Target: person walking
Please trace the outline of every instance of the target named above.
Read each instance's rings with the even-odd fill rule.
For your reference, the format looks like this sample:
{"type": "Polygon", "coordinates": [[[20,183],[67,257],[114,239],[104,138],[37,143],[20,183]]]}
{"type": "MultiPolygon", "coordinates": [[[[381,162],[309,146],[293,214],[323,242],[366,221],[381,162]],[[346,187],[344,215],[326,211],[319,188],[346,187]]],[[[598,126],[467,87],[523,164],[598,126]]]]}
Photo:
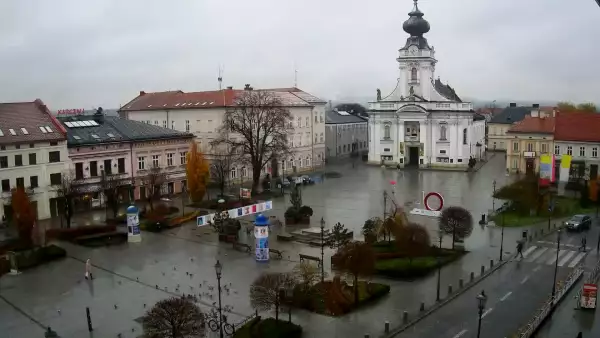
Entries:
{"type": "Polygon", "coordinates": [[[584,235],[581,240],[581,244],[580,251],[586,252],[586,238],[584,235]]]}
{"type": "Polygon", "coordinates": [[[86,281],[88,279],[92,280],[93,279],[92,270],[91,260],[89,258],[86,260],[85,267],[85,277],[86,281]]]}
{"type": "Polygon", "coordinates": [[[519,256],[520,254],[520,258],[523,259],[524,257],[522,252],[523,248],[523,243],[522,241],[518,241],[517,246],[517,251],[519,256]]]}

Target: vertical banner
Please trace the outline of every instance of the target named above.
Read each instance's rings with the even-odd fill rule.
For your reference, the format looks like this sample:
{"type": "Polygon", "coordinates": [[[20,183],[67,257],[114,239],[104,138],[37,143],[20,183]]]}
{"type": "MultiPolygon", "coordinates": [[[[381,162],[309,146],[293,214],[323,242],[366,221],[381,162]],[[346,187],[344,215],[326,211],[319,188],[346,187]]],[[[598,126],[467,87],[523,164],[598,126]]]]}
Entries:
{"type": "Polygon", "coordinates": [[[546,185],[546,186],[555,181],[554,165],[555,159],[554,155],[546,154],[540,156],[540,185],[546,185]]]}
{"type": "Polygon", "coordinates": [[[597,304],[597,284],[595,284],[585,283],[583,287],[580,299],[580,305],[582,308],[591,309],[595,309],[597,304]]]}
{"type": "Polygon", "coordinates": [[[560,172],[559,179],[562,182],[568,182],[569,178],[569,173],[571,165],[572,157],[571,155],[562,155],[561,158],[560,172]]]}

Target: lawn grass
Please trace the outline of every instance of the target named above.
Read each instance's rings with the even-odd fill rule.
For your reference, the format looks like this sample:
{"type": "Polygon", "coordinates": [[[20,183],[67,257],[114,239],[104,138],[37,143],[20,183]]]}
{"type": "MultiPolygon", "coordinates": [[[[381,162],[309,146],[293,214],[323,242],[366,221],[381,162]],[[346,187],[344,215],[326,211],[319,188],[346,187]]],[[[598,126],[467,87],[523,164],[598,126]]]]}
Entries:
{"type": "Polygon", "coordinates": [[[277,322],[274,318],[267,318],[262,320],[260,316],[253,319],[238,329],[237,329],[232,338],[300,338],[302,335],[302,326],[279,319],[277,322]]]}
{"type": "MultiPolygon", "coordinates": [[[[434,256],[424,256],[422,257],[416,257],[412,259],[405,257],[385,259],[376,261],[375,266],[376,273],[378,274],[396,278],[410,278],[423,277],[438,268],[438,258],[434,256]]],[[[463,253],[458,251],[450,255],[444,255],[440,257],[440,265],[443,266],[461,257],[463,253]]]]}
{"type": "Polygon", "coordinates": [[[553,219],[560,218],[569,217],[576,214],[587,214],[595,211],[595,207],[591,207],[585,208],[581,207],[579,199],[562,197],[557,197],[556,202],[559,207],[557,212],[550,214],[546,209],[539,215],[522,215],[510,210],[507,210],[490,217],[490,220],[494,222],[497,226],[512,227],[520,227],[534,225],[538,223],[546,224],[549,218],[553,219]]]}

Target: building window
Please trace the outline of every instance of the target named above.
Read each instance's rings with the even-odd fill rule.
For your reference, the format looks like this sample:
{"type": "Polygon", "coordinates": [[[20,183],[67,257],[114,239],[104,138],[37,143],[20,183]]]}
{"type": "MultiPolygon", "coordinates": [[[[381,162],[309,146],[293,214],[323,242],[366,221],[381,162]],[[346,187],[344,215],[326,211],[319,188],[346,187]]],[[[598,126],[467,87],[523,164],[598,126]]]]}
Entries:
{"type": "Polygon", "coordinates": [[[10,180],[8,179],[3,179],[2,182],[2,191],[5,192],[10,192],[10,180]]]}
{"type": "Polygon", "coordinates": [[[302,127],[302,121],[301,117],[297,117],[297,127],[302,127]]]}
{"type": "Polygon", "coordinates": [[[389,139],[391,138],[391,134],[390,132],[391,126],[386,124],[385,126],[384,124],[384,139],[388,140],[389,139]]]}
{"type": "Polygon", "coordinates": [[[61,173],[52,173],[54,174],[50,174],[50,184],[53,185],[61,185],[62,182],[61,173]]]}
{"type": "Polygon", "coordinates": [[[323,123],[324,121],[324,117],[322,113],[320,116],[320,122],[323,123]]]}
{"type": "Polygon", "coordinates": [[[98,176],[98,172],[97,161],[90,161],[89,166],[90,172],[90,176],[92,177],[96,177],[98,176]]]}
{"type": "Polygon", "coordinates": [[[60,151],[51,151],[47,154],[49,154],[49,162],[51,163],[55,163],[60,162],[60,151]]]}
{"type": "Polygon", "coordinates": [[[243,167],[241,171],[242,178],[243,177],[248,177],[248,169],[245,167],[243,167]]]}
{"type": "Polygon", "coordinates": [[[21,166],[23,165],[22,156],[23,155],[15,155],[15,166],[21,166]]]}
{"type": "Polygon", "coordinates": [[[512,167],[513,169],[517,169],[518,167],[518,159],[513,159],[512,163],[512,167]]]}
{"type": "Polygon", "coordinates": [[[513,142],[513,150],[514,152],[518,152],[519,150],[519,146],[518,142],[513,142]]]}
{"type": "Polygon", "coordinates": [[[548,145],[546,143],[542,143],[541,146],[541,152],[545,154],[546,153],[548,152],[548,145]]]}
{"type": "Polygon", "coordinates": [[[534,151],[534,147],[533,143],[527,143],[527,151],[531,152],[534,151]]]}
{"type": "Polygon", "coordinates": [[[411,81],[417,81],[417,70],[416,68],[412,68],[411,71],[411,81]]]}
{"type": "Polygon", "coordinates": [[[554,154],[556,155],[560,155],[560,147],[559,145],[555,145],[554,148],[554,154]]]}
{"type": "Polygon", "coordinates": [[[30,176],[30,187],[33,188],[37,188],[39,186],[38,183],[38,177],[36,176],[30,176]]]}
{"type": "Polygon", "coordinates": [[[107,175],[111,175],[112,173],[112,160],[110,159],[106,159],[108,160],[104,160],[104,171],[107,175]]]}
{"type": "Polygon", "coordinates": [[[290,159],[288,162],[288,169],[292,169],[293,171],[294,167],[294,164],[293,159],[290,159]]]}
{"type": "Polygon", "coordinates": [[[465,129],[467,128],[463,129],[463,145],[466,145],[467,143],[467,129],[465,129]]]}
{"type": "Polygon", "coordinates": [[[175,129],[175,122],[173,119],[171,122],[171,129],[175,129]]]}
{"type": "Polygon", "coordinates": [[[572,146],[567,146],[567,155],[572,155],[572,146]]]}
{"type": "Polygon", "coordinates": [[[320,133],[320,143],[324,143],[324,134],[322,133],[320,133]]]}
{"type": "Polygon", "coordinates": [[[8,166],[8,157],[6,156],[0,156],[0,168],[7,168],[8,166]]]}
{"type": "Polygon", "coordinates": [[[308,127],[310,123],[310,119],[311,118],[307,117],[305,119],[305,126],[308,127]]]}
{"type": "Polygon", "coordinates": [[[121,174],[125,173],[125,158],[118,158],[118,173],[121,174]]]}
{"type": "Polygon", "coordinates": [[[152,155],[152,166],[153,168],[157,168],[160,167],[160,155],[152,155]]]}
{"type": "Polygon", "coordinates": [[[163,128],[167,128],[167,121],[165,120],[162,121],[163,123],[162,122],[163,128]]]}
{"type": "Polygon", "coordinates": [[[314,120],[315,123],[318,123],[318,116],[317,115],[313,116],[315,117],[314,120]]]}
{"type": "Polygon", "coordinates": [[[174,155],[173,153],[169,153],[166,155],[167,159],[167,166],[173,166],[173,159],[174,155]]]}
{"type": "Polygon", "coordinates": [[[75,178],[76,180],[80,180],[84,178],[83,167],[83,163],[79,162],[81,163],[75,163],[75,178]]]}
{"type": "Polygon", "coordinates": [[[24,178],[23,177],[19,177],[17,178],[16,179],[16,186],[20,188],[24,188],[25,186],[24,182],[24,178]]]}
{"type": "Polygon", "coordinates": [[[230,177],[231,179],[235,179],[237,175],[236,176],[237,172],[235,168],[232,168],[230,171],[230,177]]]}
{"type": "Polygon", "coordinates": [[[190,131],[190,122],[189,120],[185,120],[185,131],[188,132],[190,131]]]}
{"type": "Polygon", "coordinates": [[[139,157],[138,158],[138,170],[144,170],[145,168],[145,157],[143,156],[139,157]]]}
{"type": "Polygon", "coordinates": [[[29,165],[35,165],[37,164],[37,160],[36,155],[35,153],[30,153],[29,156],[29,165]]]}
{"type": "Polygon", "coordinates": [[[187,163],[187,152],[180,152],[180,162],[183,166],[184,165],[187,163]]]}
{"type": "Polygon", "coordinates": [[[440,128],[440,140],[447,140],[446,131],[447,133],[447,127],[445,125],[441,125],[440,128]]]}
{"type": "Polygon", "coordinates": [[[159,125],[159,121],[157,120],[155,120],[154,123],[154,125],[158,126],[159,125]]]}
{"type": "Polygon", "coordinates": [[[579,147],[579,156],[584,157],[585,157],[585,147],[579,147]]]}
{"type": "Polygon", "coordinates": [[[598,149],[597,147],[593,147],[592,150],[592,156],[593,158],[597,158],[598,156],[598,149]]]}

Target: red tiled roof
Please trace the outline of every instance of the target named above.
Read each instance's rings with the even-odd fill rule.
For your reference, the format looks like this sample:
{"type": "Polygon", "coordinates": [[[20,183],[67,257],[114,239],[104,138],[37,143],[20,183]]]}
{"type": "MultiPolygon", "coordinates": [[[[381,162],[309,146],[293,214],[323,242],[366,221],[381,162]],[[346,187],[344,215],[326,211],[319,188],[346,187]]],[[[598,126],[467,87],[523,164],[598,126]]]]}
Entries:
{"type": "Polygon", "coordinates": [[[0,136],[0,144],[4,145],[8,144],[27,143],[45,141],[55,141],[66,140],[66,130],[55,118],[41,100],[38,99],[33,102],[7,103],[0,103],[0,136]],[[25,127],[26,135],[21,129],[25,127]],[[44,127],[45,133],[39,128],[44,127]],[[11,134],[11,129],[14,131],[15,135],[11,134]],[[50,131],[45,130],[47,126],[50,131]]]}
{"type": "Polygon", "coordinates": [[[528,115],[522,120],[514,124],[508,131],[510,133],[534,133],[553,134],[555,127],[555,117],[546,117],[542,118],[538,117],[532,117],[528,115]]]}
{"type": "MultiPolygon", "coordinates": [[[[227,89],[216,91],[194,92],[186,93],[182,91],[175,91],[146,93],[141,91],[139,96],[123,106],[119,111],[124,112],[130,111],[151,110],[162,110],[197,109],[234,106],[236,96],[244,92],[245,90],[227,89]]],[[[276,88],[274,89],[259,89],[262,90],[271,91],[277,94],[284,105],[293,106],[308,106],[313,103],[320,103],[324,101],[315,97],[296,88],[276,88]]]]}
{"type": "Polygon", "coordinates": [[[575,112],[559,112],[557,115],[555,133],[554,139],[562,141],[599,142],[600,142],[600,114],[598,113],[574,111],[575,112]]]}

